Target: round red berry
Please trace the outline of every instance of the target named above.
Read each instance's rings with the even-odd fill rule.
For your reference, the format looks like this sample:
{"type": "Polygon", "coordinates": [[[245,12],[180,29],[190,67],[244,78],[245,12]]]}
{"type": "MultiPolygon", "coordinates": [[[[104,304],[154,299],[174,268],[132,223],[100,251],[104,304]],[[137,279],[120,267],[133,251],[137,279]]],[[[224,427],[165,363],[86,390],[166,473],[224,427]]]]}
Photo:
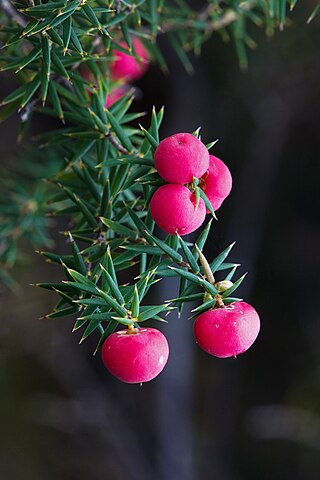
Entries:
{"type": "MultiPolygon", "coordinates": [[[[132,40],[134,51],[141,60],[139,60],[133,56],[127,53],[117,50],[113,50],[113,56],[116,58],[111,66],[111,75],[114,80],[122,80],[128,82],[138,80],[146,71],[149,59],[149,55],[148,51],[137,37],[132,40]]],[[[124,48],[128,48],[126,42],[119,42],[119,45],[124,48]]]]}
{"type": "Polygon", "coordinates": [[[209,169],[209,153],[205,145],[197,138],[193,135],[188,133],[179,133],[166,138],[161,141],[156,149],[154,157],[155,161],[155,166],[160,176],[169,183],[173,183],[186,184],[192,182],[193,177],[200,178],[209,169]]]}
{"type": "MultiPolygon", "coordinates": [[[[223,161],[216,157],[210,154],[209,161],[209,167],[208,171],[204,174],[201,180],[201,187],[203,191],[204,191],[210,202],[214,211],[218,210],[227,196],[228,196],[231,190],[232,186],[232,177],[230,172],[228,168],[223,161]]],[[[206,213],[209,213],[208,209],[206,213]]]]}
{"type": "Polygon", "coordinates": [[[152,217],[159,227],[168,233],[176,235],[185,235],[191,233],[201,226],[205,218],[206,212],[205,204],[201,198],[196,209],[196,201],[195,194],[183,185],[175,184],[167,184],[157,189],[152,198],[150,204],[150,210],[152,217]]]}
{"type": "Polygon", "coordinates": [[[169,348],[168,343],[165,337],[159,330],[152,328],[138,328],[132,333],[127,330],[122,330],[114,333],[109,336],[104,343],[102,349],[102,360],[107,370],[113,375],[120,380],[127,383],[142,383],[150,381],[158,375],[163,369],[167,362],[169,354],[169,348]]]}
{"type": "Polygon", "coordinates": [[[210,310],[197,317],[194,323],[194,335],[197,342],[201,348],[210,354],[220,358],[224,358],[238,355],[248,350],[257,338],[260,328],[260,320],[258,314],[252,306],[245,302],[236,302],[227,306],[210,310]]]}

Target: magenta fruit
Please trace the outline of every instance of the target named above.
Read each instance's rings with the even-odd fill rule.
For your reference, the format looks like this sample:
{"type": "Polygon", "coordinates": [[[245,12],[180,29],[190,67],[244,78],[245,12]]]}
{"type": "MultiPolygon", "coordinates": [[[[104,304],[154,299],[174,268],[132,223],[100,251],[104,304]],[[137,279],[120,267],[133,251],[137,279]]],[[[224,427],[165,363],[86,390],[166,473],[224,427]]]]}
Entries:
{"type": "Polygon", "coordinates": [[[155,166],[160,176],[165,180],[170,183],[186,184],[192,182],[193,177],[200,178],[209,169],[209,153],[205,145],[197,138],[193,135],[188,133],[179,133],[166,138],[159,143],[154,156],[155,162],[155,166]]]}
{"type": "Polygon", "coordinates": [[[165,336],[159,330],[152,328],[139,328],[132,331],[128,329],[119,331],[112,334],[107,338],[102,347],[102,360],[107,370],[118,379],[126,383],[142,383],[150,381],[158,375],[164,368],[167,362],[169,354],[169,347],[165,336]]]}
{"type": "Polygon", "coordinates": [[[201,197],[197,209],[195,194],[183,185],[175,184],[167,184],[157,189],[152,198],[150,204],[150,210],[152,217],[159,227],[168,233],[178,235],[185,235],[191,233],[201,226],[205,218],[206,212],[205,205],[201,197]]]}
{"type": "MultiPolygon", "coordinates": [[[[200,185],[202,189],[205,193],[211,204],[214,211],[218,210],[227,196],[228,196],[231,190],[232,186],[232,177],[230,172],[227,166],[218,158],[210,154],[209,161],[209,168],[207,172],[202,176],[200,185]]],[[[206,213],[209,213],[208,209],[206,213]]]]}
{"type": "MultiPolygon", "coordinates": [[[[138,80],[145,72],[147,68],[149,59],[149,54],[147,50],[142,43],[138,38],[134,38],[132,43],[136,54],[141,60],[139,60],[132,56],[124,52],[117,50],[113,50],[113,55],[116,59],[111,66],[111,75],[114,80],[121,80],[127,82],[138,80]]],[[[119,43],[122,47],[127,48],[127,45],[124,41],[119,43]]]]}
{"type": "Polygon", "coordinates": [[[210,310],[197,317],[194,323],[194,334],[196,341],[203,350],[217,357],[224,358],[238,355],[248,350],[257,338],[260,328],[260,320],[258,315],[252,306],[245,302],[236,302],[227,306],[210,310]]]}

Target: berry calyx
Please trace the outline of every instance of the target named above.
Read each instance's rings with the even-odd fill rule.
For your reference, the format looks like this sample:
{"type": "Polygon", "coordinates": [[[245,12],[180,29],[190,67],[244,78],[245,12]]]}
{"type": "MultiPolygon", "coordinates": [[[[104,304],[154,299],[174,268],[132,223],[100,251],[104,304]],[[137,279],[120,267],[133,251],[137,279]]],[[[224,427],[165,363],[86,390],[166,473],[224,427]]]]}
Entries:
{"type": "MultiPolygon", "coordinates": [[[[138,38],[134,38],[132,42],[134,51],[141,60],[139,60],[133,56],[127,53],[123,52],[119,50],[114,50],[113,55],[115,59],[111,66],[111,75],[114,80],[121,80],[127,82],[138,80],[145,72],[147,68],[149,59],[149,55],[148,51],[141,42],[138,38]]],[[[126,43],[122,41],[118,44],[124,48],[128,48],[126,43]]]]}
{"type": "Polygon", "coordinates": [[[196,341],[202,349],[210,354],[220,358],[234,357],[248,350],[257,338],[260,328],[260,320],[258,314],[252,306],[245,302],[235,302],[230,305],[208,311],[197,317],[194,323],[194,334],[196,341]]]}
{"type": "Polygon", "coordinates": [[[107,370],[118,379],[126,383],[142,383],[150,381],[158,375],[164,368],[167,362],[169,354],[169,347],[165,336],[159,330],[152,328],[138,328],[131,330],[121,330],[110,335],[103,344],[102,351],[102,360],[107,370]]]}
{"type": "Polygon", "coordinates": [[[205,218],[206,210],[203,200],[200,198],[198,206],[196,208],[196,197],[189,189],[182,185],[176,184],[167,184],[157,189],[152,198],[150,204],[150,210],[152,217],[159,227],[168,233],[176,235],[185,235],[191,233],[201,226],[205,218]]]}
{"type": "Polygon", "coordinates": [[[166,138],[159,143],[154,155],[155,163],[155,167],[161,177],[169,183],[186,184],[191,183],[194,177],[199,178],[205,174],[209,167],[209,153],[205,145],[197,138],[193,135],[188,133],[179,133],[166,138]]]}
{"type": "MultiPolygon", "coordinates": [[[[232,186],[232,177],[230,171],[223,161],[216,157],[210,154],[209,159],[209,167],[207,172],[203,176],[200,181],[200,187],[205,193],[211,204],[214,211],[218,210],[226,198],[230,193],[232,186]]],[[[208,209],[206,213],[209,213],[208,209]]]]}

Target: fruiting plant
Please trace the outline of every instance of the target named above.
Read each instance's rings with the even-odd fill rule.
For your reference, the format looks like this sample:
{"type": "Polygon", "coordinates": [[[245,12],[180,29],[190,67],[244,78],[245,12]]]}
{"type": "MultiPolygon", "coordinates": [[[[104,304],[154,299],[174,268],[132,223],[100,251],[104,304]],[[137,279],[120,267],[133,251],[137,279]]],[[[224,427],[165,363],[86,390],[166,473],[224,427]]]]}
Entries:
{"type": "MultiPolygon", "coordinates": [[[[82,332],[80,343],[93,334],[97,337],[96,352],[102,350],[103,363],[111,373],[124,382],[139,383],[151,380],[163,370],[170,352],[165,337],[159,330],[145,326],[144,321],[164,321],[172,311],[180,313],[188,302],[200,302],[193,312],[195,317],[194,334],[199,345],[210,354],[220,357],[236,356],[249,348],[259,333],[259,318],[254,309],[233,294],[245,277],[234,280],[239,265],[228,260],[232,244],[214,259],[207,260],[203,252],[217,210],[230,193],[232,178],[227,166],[211,152],[216,142],[202,143],[199,131],[177,133],[160,141],[160,131],[165,109],[154,109],[141,127],[143,114],[130,109],[135,95],[129,83],[139,80],[151,60],[166,72],[168,68],[157,38],[164,34],[188,72],[193,69],[186,51],[200,52],[201,45],[217,31],[234,40],[241,67],[246,67],[246,46],[253,43],[245,29],[249,22],[264,26],[269,34],[286,23],[288,2],[255,1],[207,1],[199,12],[183,1],[62,0],[58,1],[24,0],[20,3],[0,0],[1,42],[0,72],[8,72],[12,90],[1,102],[0,122],[17,111],[20,117],[19,136],[27,170],[20,173],[1,175],[0,202],[1,250],[0,277],[11,289],[17,285],[8,271],[20,258],[19,240],[26,237],[49,262],[59,267],[62,281],[41,283],[35,285],[53,291],[59,298],[55,308],[43,318],[73,317],[73,332],[82,332]],[[167,277],[175,277],[179,284],[179,295],[160,304],[150,304],[148,293],[155,283],[167,277]],[[55,118],[61,127],[37,135],[34,148],[26,149],[28,127],[35,112],[55,118]],[[68,225],[63,232],[67,245],[65,253],[53,251],[48,225],[58,216],[67,217],[68,225]],[[201,228],[194,237],[181,238],[201,228]],[[205,224],[207,212],[212,218],[205,224]]],[[[310,21],[320,9],[318,3],[311,15],[310,21]]]]}

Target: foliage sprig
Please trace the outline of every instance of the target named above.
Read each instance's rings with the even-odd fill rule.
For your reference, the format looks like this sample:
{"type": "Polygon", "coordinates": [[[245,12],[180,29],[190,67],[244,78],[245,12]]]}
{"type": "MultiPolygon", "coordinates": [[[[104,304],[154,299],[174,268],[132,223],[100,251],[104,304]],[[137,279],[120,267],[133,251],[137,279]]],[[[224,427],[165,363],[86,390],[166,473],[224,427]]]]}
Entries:
{"type": "MultiPolygon", "coordinates": [[[[202,300],[202,305],[194,308],[195,315],[222,302],[226,304],[240,300],[231,296],[243,280],[244,275],[231,284],[239,264],[226,261],[232,245],[209,263],[202,254],[211,226],[211,220],[193,245],[176,236],[170,235],[163,239],[158,236],[148,206],[154,190],[164,183],[154,168],[153,154],[159,143],[164,110],[153,109],[149,127],[140,127],[138,123],[143,115],[130,110],[134,97],[134,90],[129,89],[107,109],[105,100],[119,83],[110,75],[110,67],[115,59],[114,52],[124,52],[144,62],[135,49],[133,39],[138,36],[151,57],[167,72],[167,64],[157,41],[158,35],[165,35],[188,72],[193,70],[187,51],[199,53],[204,42],[217,31],[225,40],[233,40],[241,66],[247,63],[247,48],[256,45],[248,32],[249,24],[264,27],[269,35],[277,28],[283,28],[297,1],[208,1],[200,11],[194,9],[184,0],[165,1],[159,0],[94,1],[72,0],[13,2],[9,0],[0,0],[1,44],[0,71],[7,72],[15,82],[15,87],[1,102],[0,123],[17,111],[20,115],[19,141],[23,140],[35,111],[61,121],[61,128],[38,135],[36,140],[40,152],[55,159],[56,168],[53,174],[49,160],[40,175],[48,181],[39,185],[36,177],[29,189],[16,187],[20,180],[12,177],[0,202],[1,250],[0,276],[5,283],[14,286],[7,269],[18,259],[18,240],[26,236],[36,247],[50,245],[47,229],[49,217],[64,216],[70,219],[70,228],[63,233],[70,243],[70,252],[62,255],[47,251],[39,252],[49,261],[60,267],[65,279],[57,283],[40,283],[36,285],[54,291],[60,297],[57,306],[44,318],[53,318],[76,315],[73,331],[83,329],[81,342],[95,332],[99,337],[97,349],[119,324],[136,326],[149,319],[161,320],[174,309],[181,311],[184,303],[202,300]],[[151,287],[163,277],[179,278],[179,296],[160,305],[150,305],[146,298],[151,287]],[[132,272],[131,281],[122,281],[122,271],[132,272]],[[216,272],[226,272],[225,277],[215,282],[216,272]],[[8,206],[8,190],[12,201],[8,206]]],[[[214,216],[213,211],[205,195],[195,182],[193,187],[199,202],[200,195],[214,216]]],[[[308,19],[312,20],[319,11],[320,5],[317,1],[308,19]]],[[[37,170],[38,164],[30,157],[29,170],[37,170]]]]}

